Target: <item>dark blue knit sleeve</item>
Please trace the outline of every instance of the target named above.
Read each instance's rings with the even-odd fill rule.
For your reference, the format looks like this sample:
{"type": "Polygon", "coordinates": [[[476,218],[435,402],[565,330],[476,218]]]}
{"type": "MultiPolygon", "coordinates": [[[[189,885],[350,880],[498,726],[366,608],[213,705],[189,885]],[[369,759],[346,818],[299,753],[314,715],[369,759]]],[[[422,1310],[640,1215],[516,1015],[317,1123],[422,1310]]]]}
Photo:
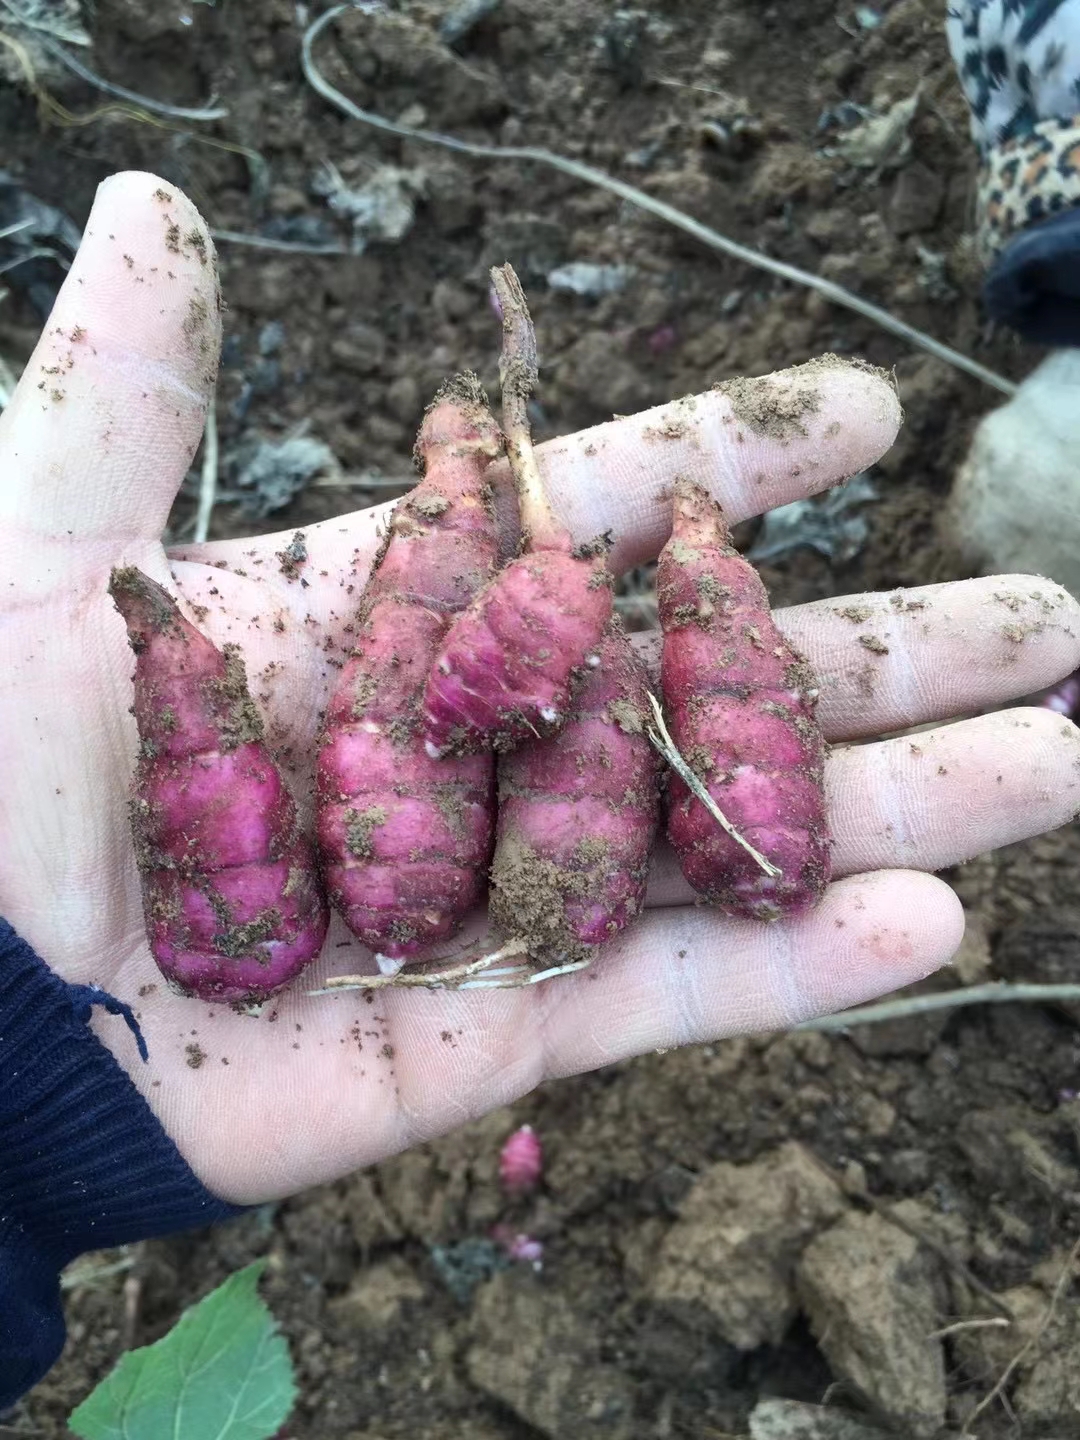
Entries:
{"type": "Polygon", "coordinates": [[[241,1212],[211,1195],[195,1177],[128,1076],[86,1024],[91,1005],[102,1004],[115,1014],[126,1010],[105,993],[64,983],[0,918],[0,1414],[38,1381],[58,1357],[66,1337],[58,1283],[61,1268],[81,1253],[209,1224],[241,1212]]]}

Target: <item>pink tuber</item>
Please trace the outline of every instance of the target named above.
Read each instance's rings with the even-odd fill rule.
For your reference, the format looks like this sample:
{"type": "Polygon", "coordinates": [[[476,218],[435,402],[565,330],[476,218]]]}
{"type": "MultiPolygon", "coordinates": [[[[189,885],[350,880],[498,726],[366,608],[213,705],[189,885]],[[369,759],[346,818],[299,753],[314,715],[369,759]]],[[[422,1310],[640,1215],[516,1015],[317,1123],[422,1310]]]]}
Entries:
{"type": "Polygon", "coordinates": [[[530,440],[526,406],[536,378],[535,341],[525,299],[513,270],[507,266],[491,271],[505,331],[501,370],[504,416],[511,464],[518,490],[526,551],[503,569],[456,620],[440,647],[427,683],[424,704],[425,741],[432,756],[494,748],[507,751],[522,740],[557,731],[569,712],[572,680],[590,663],[612,613],[611,578],[605,562],[607,543],[603,537],[577,548],[552,511],[545,493],[530,440]]]}
{"type": "Polygon", "coordinates": [[[112,570],[109,591],[125,623],[136,658],[134,712],[141,744],[131,814],[150,950],[165,977],[178,991],[204,1000],[250,1003],[263,1000],[293,979],[320,951],[327,928],[327,910],[318,884],[311,845],[299,829],[296,808],[263,737],[263,723],[250,695],[238,646],[216,647],[187,621],[164,588],[133,567],[112,570]]]}
{"type": "Polygon", "coordinates": [[[823,789],[824,742],[814,714],[818,687],[809,665],[780,634],[772,619],[765,589],[754,568],[735,551],[721,508],[697,484],[682,479],[675,483],[673,535],[659,557],[657,580],[660,619],[663,632],[662,689],[674,745],[740,838],[759,853],[753,854],[726,830],[677,774],[670,779],[668,836],[691,886],[725,911],[770,920],[798,915],[819,901],[830,874],[830,842],[823,789]]]}
{"type": "Polygon", "coordinates": [[[424,683],[449,625],[496,569],[498,541],[492,496],[485,472],[492,458],[502,452],[501,437],[476,377],[464,374],[445,385],[426,414],[416,446],[424,478],[394,511],[387,538],[361,599],[359,636],[330,704],[317,767],[317,825],[321,861],[330,897],[355,935],[376,952],[382,967],[390,971],[434,942],[452,935],[469,909],[482,899],[494,828],[494,762],[490,754],[436,760],[425,748],[419,720],[424,683]]]}
{"type": "Polygon", "coordinates": [[[622,628],[613,620],[597,651],[598,663],[586,672],[564,728],[553,738],[533,741],[500,758],[497,843],[491,874],[490,910],[494,922],[506,934],[524,933],[535,959],[550,966],[587,958],[593,948],[619,933],[640,912],[644,901],[650,854],[659,818],[659,766],[646,732],[650,722],[645,671],[622,628]]]}
{"type": "Polygon", "coordinates": [[[502,1146],[499,1157],[499,1179],[504,1191],[510,1195],[523,1195],[535,1189],[541,1181],[543,1166],[543,1149],[539,1137],[530,1125],[523,1125],[509,1136],[502,1146]]]}

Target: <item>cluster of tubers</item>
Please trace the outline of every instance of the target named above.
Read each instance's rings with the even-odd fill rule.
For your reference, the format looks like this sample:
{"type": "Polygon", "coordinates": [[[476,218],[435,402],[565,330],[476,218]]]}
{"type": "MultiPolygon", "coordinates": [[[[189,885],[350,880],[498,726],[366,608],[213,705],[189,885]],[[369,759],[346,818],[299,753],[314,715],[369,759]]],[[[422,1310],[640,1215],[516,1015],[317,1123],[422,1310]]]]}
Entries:
{"type": "Polygon", "coordinates": [[[775,628],[760,578],[735,550],[720,507],[689,480],[673,483],[673,528],[656,575],[663,647],[660,709],[638,655],[614,614],[606,537],[576,546],[548,503],[531,444],[526,408],[536,377],[534,332],[517,278],[508,265],[492,273],[503,321],[503,435],[474,376],[459,376],[443,387],[424,418],[417,444],[422,480],[396,508],[360,602],[355,644],[330,703],[317,759],[315,844],[298,827],[296,807],[267,745],[236,646],[220,651],[182,616],[167,591],[133,568],[114,570],[109,587],[136,655],[134,712],[141,742],[131,814],[151,952],[172,987],[205,1000],[255,1004],[287,985],[322,950],[330,902],[380,963],[373,983],[450,983],[473,977],[502,954],[528,955],[508,984],[583,967],[597,948],[631,923],[644,906],[651,850],[665,807],[669,840],[693,889],[727,913],[771,920],[798,915],[819,900],[829,875],[829,840],[822,787],[823,741],[814,714],[817,689],[809,667],[775,628]],[[453,935],[487,894],[492,922],[510,942],[493,956],[433,973],[402,970],[453,935]],[[489,466],[506,449],[518,491],[522,535],[519,555],[502,567],[489,466]]]}

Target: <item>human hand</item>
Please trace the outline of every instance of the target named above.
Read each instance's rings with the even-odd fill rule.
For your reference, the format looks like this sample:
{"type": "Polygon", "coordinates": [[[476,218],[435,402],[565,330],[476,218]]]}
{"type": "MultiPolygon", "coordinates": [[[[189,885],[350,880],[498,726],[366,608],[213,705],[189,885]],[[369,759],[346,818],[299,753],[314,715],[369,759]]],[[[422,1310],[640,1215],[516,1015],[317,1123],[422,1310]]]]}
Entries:
{"type": "MultiPolygon", "coordinates": [[[[102,186],[75,264],[0,429],[0,911],[66,980],[96,983],[138,1008],[151,1059],[143,1066],[124,1027],[105,1017],[93,1021],[205,1185],[225,1199],[251,1203],[336,1177],[509,1102],[548,1077],[569,1075],[652,1049],[777,1027],[863,1001],[923,977],[950,959],[964,931],[960,903],[945,884],[926,872],[1067,822],[1078,808],[1078,731],[1049,710],[1005,710],[911,737],[851,744],[915,725],[972,713],[1032,692],[1080,666],[1078,606],[1050,582],[1015,576],[802,606],[777,616],[820,673],[822,725],[834,747],[826,769],[838,878],[817,910],[794,924],[735,922],[696,904],[667,851],[658,853],[646,913],[583,973],[524,990],[308,996],[328,975],[370,967],[370,957],[336,920],[320,961],[258,1021],[168,993],[147,948],[125,802],[137,744],[130,708],[132,656],[105,587],[113,564],[136,565],[177,592],[216,642],[237,641],[302,805],[309,794],[317,728],[386,506],[332,520],[306,531],[309,589],[287,579],[276,557],[288,535],[186,548],[168,558],[160,540],[171,502],[198,444],[219,344],[213,251],[200,218],[171,185],[130,173],[102,186]],[[888,647],[876,654],[859,643],[869,633],[888,647]]],[[[548,444],[538,453],[557,508],[581,539],[611,529],[617,569],[656,555],[667,533],[666,487],[677,472],[705,483],[735,521],[826,487],[873,462],[893,440],[900,412],[890,386],[866,370],[838,366],[813,375],[820,404],[800,417],[806,432],[781,441],[752,432],[717,392],[548,444]]]]}

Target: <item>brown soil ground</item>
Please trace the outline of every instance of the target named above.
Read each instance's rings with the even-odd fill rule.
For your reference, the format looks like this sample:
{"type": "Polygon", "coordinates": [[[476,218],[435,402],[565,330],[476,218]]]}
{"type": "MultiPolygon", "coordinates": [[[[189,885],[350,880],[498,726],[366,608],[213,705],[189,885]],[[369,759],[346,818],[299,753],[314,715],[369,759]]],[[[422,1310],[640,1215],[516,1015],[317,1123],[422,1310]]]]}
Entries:
{"type": "MultiPolygon", "coordinates": [[[[262,1210],[213,1233],[135,1247],[124,1274],[83,1282],[69,1293],[70,1347],[53,1373],[0,1433],[61,1436],[66,1414],[110,1368],[125,1342],[147,1343],[227,1273],[259,1254],[272,1257],[265,1290],[297,1358],[302,1400],[287,1432],[295,1440],[524,1440],[524,1436],[715,1437],[747,1433],[749,1412],[764,1395],[860,1407],[838,1350],[846,1324],[887,1338],[865,1348],[866,1388],[902,1423],[931,1434],[933,1423],[886,1402],[944,1383],[955,1431],[1031,1330],[989,1327],[926,1339],[958,1318],[993,1314],[960,1278],[959,1263],[1037,1318],[1075,1236],[1080,1201],[1080,1040],[1073,1015],[1043,1007],[979,1007],[834,1037],[812,1035],[744,1039],[632,1062],[550,1086],[508,1112],[334,1186],[262,1210]],[[749,1217],[756,1261],[772,1267],[772,1333],[732,1344],[731,1305],[769,1309],[743,1255],[710,1288],[708,1258],[738,1198],[719,1203],[711,1227],[687,1199],[721,1161],[769,1165],[794,1140],[847,1179],[833,1211],[851,1242],[833,1247],[836,1296],[806,1257],[798,1216],[749,1217]],[[549,1158],[542,1198],[506,1216],[544,1238],[543,1274],[520,1267],[490,1277],[482,1241],[503,1210],[495,1177],[498,1144],[514,1125],[529,1120],[542,1134],[549,1158]],[[906,1232],[869,1218],[860,1187],[946,1236],[951,1262],[917,1246],[890,1259],[906,1232]],[[928,1293],[924,1342],[941,1374],[905,1373],[898,1357],[928,1293]],[[690,1296],[679,1255],[706,1279],[690,1296]]],[[[216,93],[231,108],[209,134],[259,152],[254,168],[235,150],[117,117],[69,128],[48,125],[27,93],[0,83],[5,166],[44,199],[83,223],[98,180],[116,168],[150,168],[185,188],[216,228],[293,234],[313,217],[342,239],[343,228],[312,189],[312,176],[331,160],[347,183],[361,185],[380,162],[424,171],[413,228],[400,241],[374,244],[359,258],[284,255],[225,243],[226,351],[218,403],[226,478],[238,445],[306,423],[352,476],[407,477],[411,438],[436,383],[460,366],[496,381],[486,265],[510,255],[532,295],[545,369],[536,417],[541,438],[830,350],[896,369],[907,423],[876,475],[882,498],[864,508],[871,531],[856,557],[841,565],[803,549],[766,568],[779,603],[958,577],[966,572],[934,522],[977,417],[999,402],[992,391],[804,290],[748,270],[602,193],[539,166],[480,162],[401,142],[344,119],[304,84],[296,8],[290,0],[96,0],[92,64],[118,83],[185,105],[216,93]],[[598,300],[554,292],[543,278],[555,265],[580,260],[632,264],[630,284],[598,300]]],[[[387,13],[350,16],[319,49],[325,72],[360,103],[413,121],[499,143],[537,143],[611,170],[742,241],[854,288],[1015,379],[1039,357],[1005,335],[988,334],[966,254],[975,175],[967,118],[945,51],[942,0],[892,0],[869,29],[837,0],[675,0],[618,10],[600,0],[501,0],[451,50],[437,36],[446,0],[402,0],[387,13]],[[824,153],[838,133],[827,116],[849,102],[882,108],[923,86],[910,146],[897,167],[861,169],[824,153]]],[[[983,858],[950,875],[973,916],[965,978],[1080,978],[1080,832],[1075,828],[983,858]]],[[[1057,1314],[975,1432],[1080,1435],[1080,1348],[1057,1314]]],[[[256,522],[235,505],[218,505],[216,536],[301,525],[400,492],[362,482],[310,488],[256,522]]],[[[0,307],[0,353],[18,366],[40,323],[18,290],[0,307]]],[[[103,98],[66,78],[42,77],[72,111],[88,112],[103,98]]],[[[182,496],[173,532],[190,534],[193,502],[182,496]]]]}

